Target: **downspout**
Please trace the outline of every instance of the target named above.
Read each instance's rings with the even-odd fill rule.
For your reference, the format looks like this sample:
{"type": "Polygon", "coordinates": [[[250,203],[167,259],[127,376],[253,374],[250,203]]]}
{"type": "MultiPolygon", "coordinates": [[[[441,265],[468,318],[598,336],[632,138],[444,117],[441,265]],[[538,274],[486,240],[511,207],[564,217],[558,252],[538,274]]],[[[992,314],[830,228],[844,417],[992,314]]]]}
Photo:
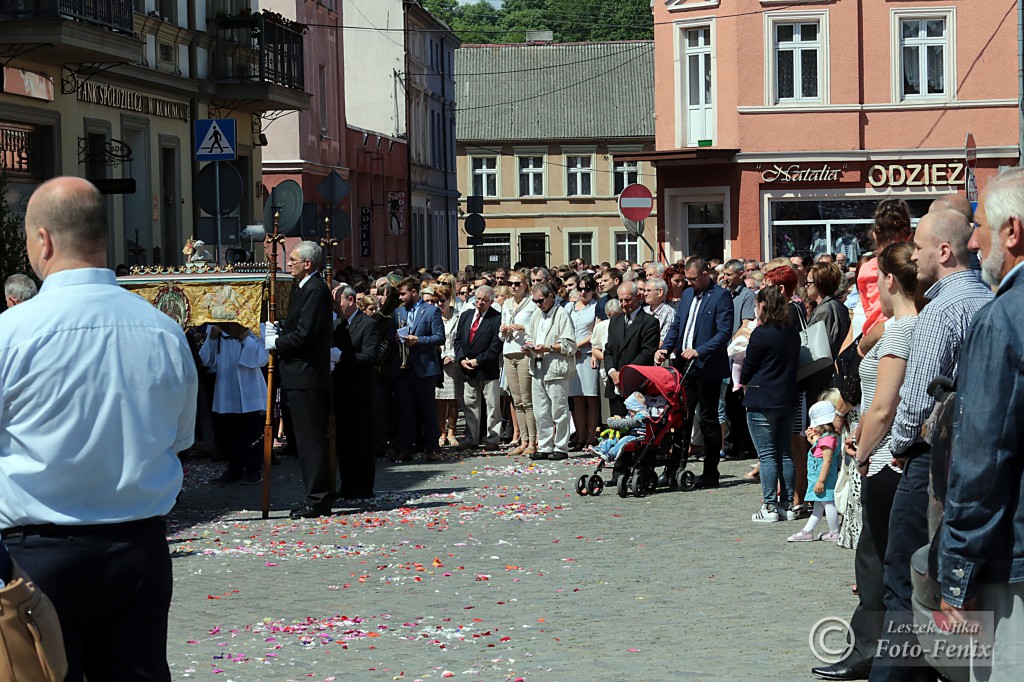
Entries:
{"type": "Polygon", "coordinates": [[[1018,25],[1017,29],[1018,47],[1018,102],[1019,134],[1018,149],[1019,153],[1018,162],[1018,166],[1024,166],[1024,0],[1018,0],[1018,25]]]}
{"type": "MultiPolygon", "coordinates": [[[[189,148],[185,150],[190,158],[191,172],[190,176],[192,203],[192,228],[191,235],[195,235],[198,228],[200,213],[199,203],[196,201],[195,180],[199,175],[200,165],[195,159],[191,151],[195,149],[195,128],[194,123],[199,117],[199,94],[190,97],[190,117],[193,124],[189,126],[190,132],[189,136],[190,140],[189,148]]],[[[192,35],[189,45],[189,77],[193,80],[199,80],[198,68],[197,25],[196,0],[190,0],[187,4],[187,14],[188,28],[192,35]]],[[[207,70],[206,79],[209,83],[212,79],[212,57],[208,49],[207,70]]],[[[170,250],[173,245],[165,245],[168,249],[168,255],[177,253],[178,249],[170,250]]],[[[180,237],[184,238],[184,225],[179,225],[183,233],[180,237]]],[[[180,203],[180,199],[176,197],[175,201],[180,203]]],[[[201,84],[199,91],[204,91],[201,84]]]]}
{"type": "MultiPolygon", "coordinates": [[[[410,47],[411,17],[408,3],[403,0],[403,8],[404,65],[405,75],[404,84],[405,106],[405,125],[407,152],[406,207],[409,212],[406,217],[407,231],[407,259],[410,264],[419,265],[414,262],[414,240],[415,227],[412,220],[413,186],[413,171],[412,167],[413,151],[413,134],[411,96],[411,68],[410,47]]],[[[428,216],[425,215],[424,225],[428,216]]],[[[431,266],[424,264],[425,268],[431,266]]]]}
{"type": "MultiPolygon", "coordinates": [[[[450,149],[447,92],[447,79],[448,75],[446,66],[447,60],[444,48],[444,42],[442,37],[441,83],[442,89],[441,95],[443,116],[442,125],[442,137],[444,153],[443,173],[444,205],[445,216],[444,220],[445,230],[445,260],[449,273],[452,269],[451,252],[452,232],[449,187],[449,162],[451,158],[450,149]]],[[[425,263],[425,267],[432,267],[430,263],[425,263]]]]}
{"type": "Polygon", "coordinates": [[[866,126],[867,114],[862,107],[865,103],[865,82],[864,27],[863,0],[858,0],[857,5],[858,57],[858,104],[862,105],[858,109],[858,149],[864,152],[866,145],[866,126]]]}

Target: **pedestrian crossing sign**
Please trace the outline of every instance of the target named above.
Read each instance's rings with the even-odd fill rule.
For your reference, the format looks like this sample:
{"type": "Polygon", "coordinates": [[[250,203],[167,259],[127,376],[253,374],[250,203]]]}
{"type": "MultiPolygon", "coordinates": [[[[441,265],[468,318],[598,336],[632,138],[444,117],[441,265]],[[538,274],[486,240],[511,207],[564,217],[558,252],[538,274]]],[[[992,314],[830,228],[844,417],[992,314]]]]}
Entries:
{"type": "Polygon", "coordinates": [[[236,119],[204,119],[194,121],[195,141],[195,158],[196,162],[209,161],[230,161],[236,159],[236,119]]]}

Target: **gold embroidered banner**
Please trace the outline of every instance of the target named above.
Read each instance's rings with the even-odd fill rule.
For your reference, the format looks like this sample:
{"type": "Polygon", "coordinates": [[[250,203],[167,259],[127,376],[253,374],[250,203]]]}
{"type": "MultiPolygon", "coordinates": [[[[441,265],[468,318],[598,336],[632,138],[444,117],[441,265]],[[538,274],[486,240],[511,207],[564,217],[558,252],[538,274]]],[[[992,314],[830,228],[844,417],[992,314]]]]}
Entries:
{"type": "MultiPolygon", "coordinates": [[[[139,295],[167,314],[184,328],[199,326],[208,323],[238,323],[259,336],[259,323],[266,320],[269,297],[269,276],[264,274],[229,274],[179,275],[138,275],[117,278],[122,287],[139,295]]],[[[275,318],[282,321],[287,314],[293,281],[289,274],[279,274],[276,281],[275,318]]]]}

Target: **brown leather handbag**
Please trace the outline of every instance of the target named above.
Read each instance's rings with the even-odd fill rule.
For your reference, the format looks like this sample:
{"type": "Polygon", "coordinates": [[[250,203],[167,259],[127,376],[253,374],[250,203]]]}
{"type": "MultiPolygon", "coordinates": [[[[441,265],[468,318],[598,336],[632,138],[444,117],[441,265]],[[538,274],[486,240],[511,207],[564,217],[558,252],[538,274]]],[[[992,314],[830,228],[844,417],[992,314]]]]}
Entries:
{"type": "Polygon", "coordinates": [[[67,672],[67,663],[62,634],[57,613],[52,603],[46,596],[29,578],[12,558],[12,580],[0,589],[0,679],[15,682],[62,682],[67,672]]]}

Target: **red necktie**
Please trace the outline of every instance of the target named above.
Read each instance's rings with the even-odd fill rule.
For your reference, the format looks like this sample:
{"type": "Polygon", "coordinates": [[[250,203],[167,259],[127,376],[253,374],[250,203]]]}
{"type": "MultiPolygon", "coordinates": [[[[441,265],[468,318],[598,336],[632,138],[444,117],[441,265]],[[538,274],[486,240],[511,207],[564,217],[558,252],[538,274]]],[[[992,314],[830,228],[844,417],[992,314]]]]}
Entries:
{"type": "Polygon", "coordinates": [[[472,343],[481,321],[481,317],[480,313],[477,313],[473,324],[471,327],[469,338],[469,343],[472,343]]]}

